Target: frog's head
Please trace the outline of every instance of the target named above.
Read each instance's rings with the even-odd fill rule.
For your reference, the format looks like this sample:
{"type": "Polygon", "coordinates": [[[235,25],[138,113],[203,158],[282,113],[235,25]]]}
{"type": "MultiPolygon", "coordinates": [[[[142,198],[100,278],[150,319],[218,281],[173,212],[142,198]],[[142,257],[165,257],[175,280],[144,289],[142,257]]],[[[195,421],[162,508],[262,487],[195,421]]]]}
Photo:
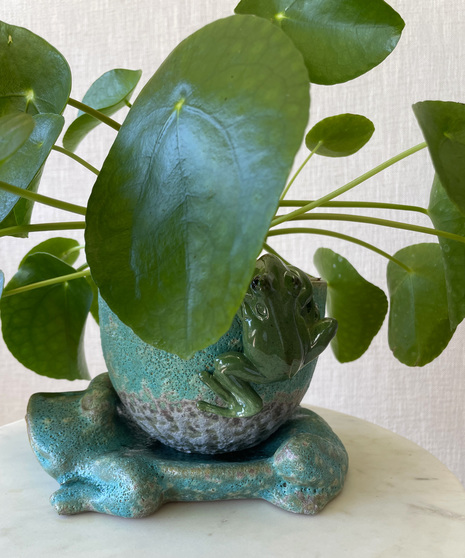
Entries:
{"type": "Polygon", "coordinates": [[[263,363],[263,369],[280,371],[275,374],[280,377],[284,375],[291,377],[301,368],[310,350],[312,341],[310,331],[312,327],[319,319],[318,309],[313,300],[313,289],[309,276],[295,267],[287,265],[275,255],[266,254],[257,261],[255,271],[242,305],[243,332],[244,352],[249,359],[263,363]]]}

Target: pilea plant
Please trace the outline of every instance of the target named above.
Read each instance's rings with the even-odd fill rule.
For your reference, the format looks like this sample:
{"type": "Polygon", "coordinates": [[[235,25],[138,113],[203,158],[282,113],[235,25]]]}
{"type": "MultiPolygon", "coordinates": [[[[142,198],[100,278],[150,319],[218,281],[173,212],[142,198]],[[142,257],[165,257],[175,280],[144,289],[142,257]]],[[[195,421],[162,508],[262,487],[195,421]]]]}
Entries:
{"type": "MultiPolygon", "coordinates": [[[[317,200],[288,200],[288,190],[312,156],[347,157],[365,146],[375,128],[363,115],[342,114],[323,120],[307,132],[311,83],[330,85],[354,79],[381,63],[397,45],[405,22],[383,0],[242,0],[231,17],[209,24],[180,43],[144,87],[132,106],[130,100],[142,73],[116,68],[96,80],[80,103],[71,97],[71,74],[67,62],[57,50],[30,31],[0,22],[0,236],[25,236],[36,231],[85,229],[86,264],[73,268],[83,247],[76,240],[58,237],[39,244],[24,257],[17,272],[6,285],[0,271],[2,333],[8,347],[19,361],[41,375],[71,379],[88,377],[82,347],[83,329],[90,310],[98,320],[97,299],[98,290],[112,310],[144,341],[185,358],[214,342],[228,329],[252,277],[256,259],[262,250],[273,251],[267,240],[278,235],[296,233],[336,236],[359,244],[387,258],[387,276],[390,299],[389,342],[396,358],[409,365],[424,365],[443,351],[465,314],[465,105],[432,100],[418,103],[412,107],[425,140],[317,200]],[[338,202],[334,199],[399,161],[428,147],[436,173],[428,208],[379,203],[338,202]],[[85,208],[38,194],[41,172],[52,149],[70,157],[98,176],[85,208]],[[328,230],[302,226],[313,219],[351,220],[431,234],[433,242],[405,247],[393,256],[361,240],[328,230]],[[102,167],[99,171],[74,153],[82,139],[102,122],[119,132],[102,167]],[[431,217],[432,228],[372,217],[316,212],[322,206],[396,209],[421,212],[431,217]],[[30,224],[33,203],[45,203],[86,217],[76,222],[30,224]],[[64,127],[63,111],[67,104],[81,111],[62,136],[62,147],[56,143],[64,127]],[[293,176],[288,176],[303,140],[310,153],[293,176]],[[122,125],[110,118],[117,110],[130,107],[122,125]],[[299,220],[299,227],[279,227],[299,220]]],[[[339,361],[356,360],[368,347],[387,314],[388,299],[382,290],[365,280],[343,256],[321,247],[313,258],[318,272],[328,281],[328,311],[340,324],[332,346],[339,361]]]]}

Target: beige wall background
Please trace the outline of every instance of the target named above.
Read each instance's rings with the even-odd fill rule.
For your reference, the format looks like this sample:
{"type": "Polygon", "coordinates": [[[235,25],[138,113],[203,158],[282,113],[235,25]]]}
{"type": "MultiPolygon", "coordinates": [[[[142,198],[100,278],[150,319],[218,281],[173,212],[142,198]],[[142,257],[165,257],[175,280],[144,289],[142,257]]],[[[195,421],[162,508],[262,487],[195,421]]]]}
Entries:
{"type": "MultiPolygon", "coordinates": [[[[420,3],[409,0],[391,0],[390,4],[401,13],[406,22],[406,30],[395,53],[373,72],[350,83],[330,88],[313,86],[311,125],[324,117],[344,112],[360,113],[372,119],[377,129],[372,141],[356,156],[343,160],[314,159],[295,185],[291,197],[313,199],[359,175],[391,156],[423,140],[411,110],[412,103],[430,98],[465,102],[465,7],[461,0],[424,0],[420,3]]],[[[445,353],[433,363],[421,369],[410,369],[397,362],[389,351],[385,326],[365,356],[352,364],[340,365],[328,350],[320,359],[313,382],[304,402],[337,410],[369,420],[407,437],[433,453],[465,483],[465,388],[464,355],[465,330],[462,323],[445,353]]],[[[59,3],[47,0],[0,0],[0,20],[26,27],[48,40],[67,58],[73,72],[73,97],[80,99],[93,81],[107,70],[118,67],[143,70],[144,83],[181,39],[208,22],[231,14],[236,3],[228,0],[75,0],[59,3]]],[[[422,152],[361,186],[355,196],[360,199],[409,203],[427,206],[433,174],[427,153],[422,152]]],[[[83,389],[87,382],[68,383],[40,377],[25,369],[12,357],[0,340],[0,425],[24,417],[28,396],[35,391],[59,391],[83,389]]],[[[296,265],[316,274],[312,261],[313,250],[321,245],[333,248],[349,259],[364,276],[381,287],[385,287],[385,262],[379,257],[361,248],[320,237],[275,239],[272,245],[296,265]]],[[[94,181],[92,175],[61,155],[53,153],[48,162],[41,188],[42,193],[84,204],[94,181]]],[[[366,225],[345,225],[338,230],[366,239],[392,254],[404,244],[431,240],[412,233],[406,235],[390,229],[376,229],[366,225]]],[[[25,251],[46,238],[48,234],[37,234],[28,240],[2,239],[0,246],[0,267],[10,279],[25,251]]],[[[102,128],[82,145],[78,153],[99,167],[115,133],[102,128]]],[[[106,370],[100,351],[97,326],[89,320],[86,336],[87,357],[92,376],[106,370]]],[[[64,220],[58,211],[36,206],[33,222],[64,220]]],[[[68,108],[64,116],[74,117],[75,111],[68,108]]],[[[303,161],[303,152],[295,162],[303,161]]],[[[417,223],[429,225],[420,218],[417,223]]]]}

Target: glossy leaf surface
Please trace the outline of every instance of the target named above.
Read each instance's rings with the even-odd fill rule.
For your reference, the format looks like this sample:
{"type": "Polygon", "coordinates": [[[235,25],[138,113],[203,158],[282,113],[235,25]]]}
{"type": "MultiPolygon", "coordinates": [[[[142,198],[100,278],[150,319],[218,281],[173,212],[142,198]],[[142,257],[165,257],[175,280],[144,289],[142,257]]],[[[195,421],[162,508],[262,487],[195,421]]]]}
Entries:
{"type": "MultiPolygon", "coordinates": [[[[3,336],[8,348],[18,361],[38,374],[54,378],[72,380],[89,378],[85,361],[83,345],[84,328],[92,298],[91,290],[85,279],[76,279],[71,281],[16,294],[2,299],[0,306],[3,336]]],[[[30,255],[5,288],[5,291],[74,272],[73,268],[57,258],[48,254],[38,253],[30,255]]]]}
{"type": "Polygon", "coordinates": [[[236,13],[254,14],[267,19],[279,26],[294,42],[304,56],[311,82],[326,85],[344,82],[355,78],[365,73],[383,61],[394,49],[401,35],[404,25],[403,18],[382,0],[243,0],[236,7],[236,13]]]}
{"type": "Polygon", "coordinates": [[[26,254],[20,264],[20,267],[30,255],[37,253],[46,253],[52,255],[70,265],[73,265],[78,258],[80,253],[76,248],[79,246],[79,242],[74,239],[59,237],[54,237],[38,244],[26,254]]]}
{"type": "Polygon", "coordinates": [[[337,320],[338,324],[337,334],[331,343],[334,353],[339,362],[348,362],[358,359],[368,348],[372,340],[378,332],[384,320],[388,307],[387,297],[381,289],[369,282],[360,275],[348,260],[329,249],[321,248],[315,252],[314,261],[318,271],[328,284],[327,297],[327,314],[337,320]]]}
{"type": "Polygon", "coordinates": [[[10,114],[0,117],[0,165],[20,148],[27,140],[31,134],[35,125],[35,121],[30,115],[23,113],[17,113],[15,114],[10,114]]]}
{"type": "MultiPolygon", "coordinates": [[[[83,98],[83,103],[99,111],[108,116],[112,115],[126,105],[139,81],[142,73],[140,70],[135,71],[123,69],[116,69],[105,73],[93,83],[83,98]]],[[[63,138],[63,144],[66,149],[74,151],[85,136],[102,122],[89,115],[79,111],[78,117],[72,123],[67,130],[63,138]]]]}
{"type": "MultiPolygon", "coordinates": [[[[37,189],[38,182],[34,180],[48,156],[62,129],[64,122],[63,116],[53,114],[41,114],[34,116],[35,126],[30,137],[18,151],[0,166],[0,180],[24,189],[37,189]]],[[[4,191],[0,191],[0,221],[4,221],[13,209],[19,198],[18,196],[4,191]]],[[[32,206],[32,202],[27,203],[32,206]]],[[[0,227],[4,227],[3,222],[0,227]]]]}
{"type": "Polygon", "coordinates": [[[407,247],[396,253],[395,257],[409,267],[411,271],[407,271],[395,263],[389,262],[387,270],[387,278],[390,297],[389,330],[389,345],[395,356],[399,361],[410,366],[422,366],[432,361],[444,350],[453,335],[454,329],[450,325],[448,310],[447,293],[441,249],[439,244],[425,243],[407,247]]]}
{"type": "Polygon", "coordinates": [[[434,166],[442,185],[453,202],[465,213],[465,104],[453,102],[431,101],[426,101],[414,104],[413,109],[427,143],[434,166]]]}
{"type": "Polygon", "coordinates": [[[61,114],[67,102],[71,88],[71,75],[69,67],[63,56],[53,47],[43,39],[26,29],[0,22],[0,74],[2,78],[0,82],[0,116],[17,111],[26,112],[33,115],[39,113],[50,113],[61,114]]]}
{"type": "MultiPolygon", "coordinates": [[[[439,236],[439,243],[441,247],[444,264],[451,327],[455,328],[465,317],[465,244],[439,236]]],[[[449,199],[436,174],[432,187],[428,213],[436,229],[453,233],[465,237],[465,214],[449,199]]]]}
{"type": "Polygon", "coordinates": [[[369,141],[375,130],[373,123],[364,116],[352,114],[343,114],[326,118],[315,125],[307,134],[305,141],[307,148],[311,151],[318,147],[316,154],[331,157],[343,157],[351,155],[355,153],[359,150],[369,141]]]}
{"type": "Polygon", "coordinates": [[[182,42],[171,54],[143,90],[130,111],[104,164],[89,201],[87,215],[86,250],[93,277],[102,295],[113,311],[145,341],[186,358],[214,342],[228,329],[243,297],[298,148],[302,141],[308,116],[309,97],[307,72],[300,54],[285,34],[264,19],[246,16],[232,16],[206,26],[182,42]]]}

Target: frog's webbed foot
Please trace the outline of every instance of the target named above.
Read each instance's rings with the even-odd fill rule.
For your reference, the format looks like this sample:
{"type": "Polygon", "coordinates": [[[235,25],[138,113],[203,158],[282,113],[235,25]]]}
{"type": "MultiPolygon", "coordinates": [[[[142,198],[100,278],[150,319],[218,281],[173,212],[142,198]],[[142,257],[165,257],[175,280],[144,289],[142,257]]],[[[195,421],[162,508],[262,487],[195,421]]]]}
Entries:
{"type": "Polygon", "coordinates": [[[200,377],[203,383],[207,385],[214,393],[224,401],[225,405],[224,407],[203,401],[199,401],[197,405],[200,410],[226,417],[247,417],[252,416],[260,412],[263,407],[263,403],[261,398],[250,384],[248,380],[253,381],[254,377],[260,377],[250,369],[250,364],[245,368],[241,366],[243,360],[247,360],[241,353],[229,353],[217,359],[215,363],[215,369],[213,374],[206,371],[199,372],[200,377]]]}
{"type": "Polygon", "coordinates": [[[311,336],[311,348],[306,361],[307,363],[315,359],[323,352],[335,335],[337,330],[337,321],[332,318],[324,318],[320,320],[312,327],[310,332],[311,336]]]}

